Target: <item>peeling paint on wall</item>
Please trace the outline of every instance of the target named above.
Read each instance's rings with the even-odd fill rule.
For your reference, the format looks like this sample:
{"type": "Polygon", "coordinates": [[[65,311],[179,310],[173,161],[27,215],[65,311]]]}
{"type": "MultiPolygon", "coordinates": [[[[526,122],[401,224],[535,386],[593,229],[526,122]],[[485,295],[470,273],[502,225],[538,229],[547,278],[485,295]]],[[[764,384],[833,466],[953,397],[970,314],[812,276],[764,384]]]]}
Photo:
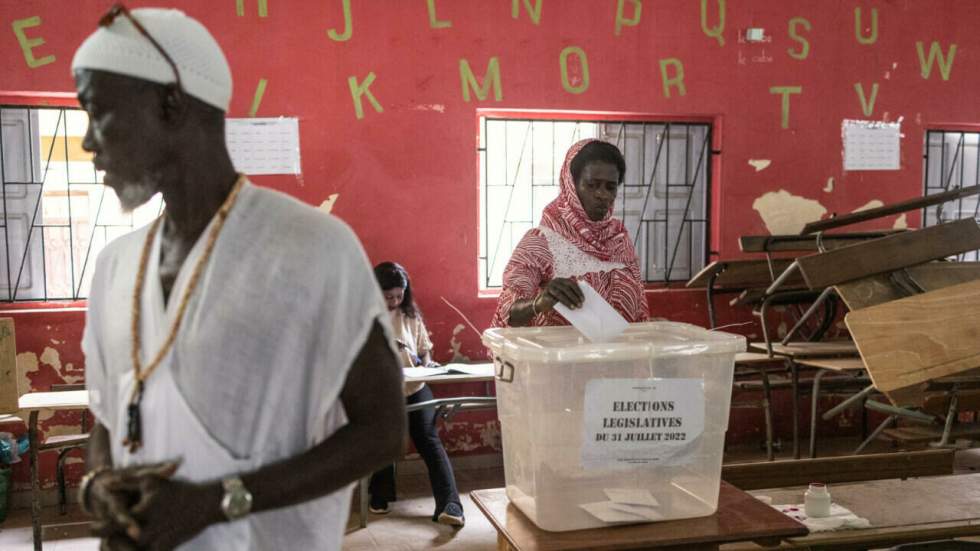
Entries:
{"type": "Polygon", "coordinates": [[[31,374],[36,374],[39,370],[38,356],[32,352],[25,352],[17,354],[16,358],[18,394],[28,393],[28,389],[32,389],[30,378],[31,374]]]}
{"type": "Polygon", "coordinates": [[[834,191],[835,181],[833,177],[828,177],[826,184],[822,190],[822,191],[826,193],[830,193],[834,191]]]}
{"type": "Polygon", "coordinates": [[[908,229],[907,214],[904,213],[897,217],[897,218],[893,225],[893,229],[908,229]]]}
{"type": "Polygon", "coordinates": [[[760,215],[770,234],[798,234],[808,222],[819,220],[828,210],[818,201],[795,195],[783,190],[773,192],[768,192],[759,197],[754,201],[752,206],[760,215]]]}
{"type": "Polygon", "coordinates": [[[870,201],[864,205],[852,211],[852,213],[855,213],[880,207],[884,205],[882,201],[875,199],[870,201]]]}
{"type": "Polygon", "coordinates": [[[340,194],[336,193],[332,194],[325,200],[320,204],[319,209],[323,212],[328,214],[331,213],[333,207],[340,194]]]}
{"type": "Polygon", "coordinates": [[[768,159],[749,159],[748,164],[754,168],[757,173],[769,167],[772,161],[768,159]]]}
{"type": "Polygon", "coordinates": [[[462,354],[461,349],[462,343],[458,340],[457,336],[466,329],[463,324],[457,324],[453,329],[450,342],[452,357],[452,362],[467,362],[471,359],[466,355],[462,354]]]}
{"type": "Polygon", "coordinates": [[[445,113],[446,109],[446,106],[442,104],[422,104],[414,106],[414,110],[425,111],[435,111],[441,113],[445,113]]]}

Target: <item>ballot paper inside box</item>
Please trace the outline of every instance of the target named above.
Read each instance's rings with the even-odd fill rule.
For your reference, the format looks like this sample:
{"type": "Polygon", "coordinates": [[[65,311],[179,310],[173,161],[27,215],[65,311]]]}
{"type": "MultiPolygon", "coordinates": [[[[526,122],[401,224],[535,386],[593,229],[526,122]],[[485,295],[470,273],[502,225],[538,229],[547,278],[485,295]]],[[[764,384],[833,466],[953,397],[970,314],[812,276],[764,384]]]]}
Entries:
{"type": "Polygon", "coordinates": [[[572,327],[490,329],[482,337],[494,357],[499,416],[501,420],[507,495],[533,522],[545,530],[560,531],[711,515],[717,506],[724,435],[727,428],[734,355],[745,349],[745,338],[679,323],[653,322],[630,325],[621,335],[605,343],[593,343],[572,327]]]}

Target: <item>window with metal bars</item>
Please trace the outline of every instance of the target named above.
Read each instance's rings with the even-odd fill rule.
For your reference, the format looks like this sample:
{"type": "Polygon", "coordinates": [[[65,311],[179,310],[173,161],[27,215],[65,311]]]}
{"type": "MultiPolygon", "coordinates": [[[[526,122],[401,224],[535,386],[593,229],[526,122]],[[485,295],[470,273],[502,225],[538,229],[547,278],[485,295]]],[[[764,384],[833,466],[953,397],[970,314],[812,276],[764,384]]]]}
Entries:
{"type": "Polygon", "coordinates": [[[97,255],[108,242],[149,222],[162,211],[162,202],[159,196],[130,213],[123,213],[114,192],[102,185],[102,173],[95,170],[91,156],[80,147],[88,125],[88,115],[79,109],[14,106],[0,106],[0,183],[0,204],[3,216],[0,226],[0,301],[77,300],[87,296],[97,255]]]}
{"type": "MultiPolygon", "coordinates": [[[[929,195],[980,184],[980,164],[978,160],[980,137],[980,132],[930,130],[926,132],[924,163],[924,194],[929,195]]],[[[923,213],[923,226],[930,226],[966,218],[980,219],[980,197],[973,195],[926,208],[923,213]]],[[[980,251],[972,251],[958,255],[960,261],[980,261],[980,251]]]]}
{"type": "Polygon", "coordinates": [[[617,197],[614,215],[624,221],[639,255],[641,275],[646,282],[686,281],[704,267],[707,256],[711,143],[711,126],[705,123],[601,120],[567,120],[500,118],[480,117],[479,161],[480,165],[480,236],[479,265],[481,289],[501,288],[503,271],[514,249],[528,229],[538,226],[543,208],[559,194],[559,174],[568,148],[578,140],[592,137],[613,143],[623,152],[626,162],[625,181],[617,197]]]}

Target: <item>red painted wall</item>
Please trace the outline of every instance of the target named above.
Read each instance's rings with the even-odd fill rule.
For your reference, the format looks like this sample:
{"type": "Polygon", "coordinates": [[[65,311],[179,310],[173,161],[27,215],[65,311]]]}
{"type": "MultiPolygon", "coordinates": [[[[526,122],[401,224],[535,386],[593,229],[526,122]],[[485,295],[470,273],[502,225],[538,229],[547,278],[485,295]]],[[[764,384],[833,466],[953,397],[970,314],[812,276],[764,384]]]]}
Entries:
{"type": "MultiPolygon", "coordinates": [[[[535,0],[517,0],[517,18],[512,16],[512,0],[350,0],[351,34],[341,41],[345,25],[341,1],[241,0],[244,15],[236,15],[236,0],[170,2],[206,23],[223,46],[232,65],[235,83],[230,116],[246,116],[260,78],[269,82],[257,115],[299,117],[304,175],[297,177],[257,177],[255,182],[285,191],[315,205],[338,193],[333,212],[354,226],[373,261],[396,259],[410,270],[436,346],[436,359],[449,359],[454,328],[463,321],[442,299],[456,306],[482,330],[488,325],[496,300],[477,295],[478,199],[476,112],[477,108],[624,112],[664,116],[707,117],[714,121],[719,155],[713,167],[711,249],[724,257],[739,256],[737,237],[768,232],[753,202],[764,193],[781,189],[821,203],[829,212],[845,213],[876,199],[887,203],[921,193],[923,129],[951,123],[974,124],[980,119],[977,106],[980,4],[972,0],[739,0],[646,0],[636,24],[616,27],[617,0],[543,0],[537,23],[528,13],[535,0]],[[902,169],[895,172],[842,172],[841,120],[846,118],[902,121],[902,169]],[[463,100],[459,65],[465,58],[481,80],[491,57],[499,61],[502,99],[463,100]],[[566,46],[581,47],[588,59],[588,88],[576,95],[563,88],[559,55],[566,46]],[[373,73],[369,90],[384,110],[378,113],[364,97],[364,118],[357,118],[348,77],[362,83],[373,73]],[[926,54],[935,40],[951,67],[945,80],[936,61],[924,79],[916,46],[921,40],[926,54]],[[669,57],[684,64],[684,93],[674,86],[665,98],[660,62],[669,57]],[[801,87],[790,99],[786,128],[781,127],[781,98],[772,87],[801,87]],[[877,40],[870,45],[856,39],[855,8],[862,9],[862,36],[871,37],[873,12],[877,14],[877,40]],[[864,116],[855,83],[870,97],[873,83],[879,86],[871,116],[864,116]],[[739,36],[747,27],[765,28],[765,42],[747,45],[739,36]],[[800,61],[804,41],[791,38],[788,26],[799,16],[795,29],[808,45],[808,56],[800,61]],[[769,159],[772,165],[757,173],[747,160],[769,159]],[[823,191],[829,177],[836,181],[832,191],[823,191]]],[[[105,1],[0,0],[0,91],[72,92],[69,66],[73,51],[111,2],[105,1]],[[23,29],[37,67],[29,67],[12,24],[37,16],[41,22],[23,29]]],[[[649,293],[654,315],[705,324],[704,296],[680,289],[649,293]]],[[[37,316],[17,326],[19,348],[40,355],[47,339],[47,316],[37,316]]],[[[65,324],[63,355],[79,365],[77,316],[65,324]]],[[[462,353],[476,359],[483,355],[477,335],[468,329],[458,333],[462,353]]],[[[585,86],[583,68],[571,56],[570,85],[585,86]]],[[[720,300],[721,322],[750,319],[746,312],[729,312],[720,300]]],[[[623,1],[623,17],[632,23],[637,2],[623,1]]],[[[892,218],[879,222],[879,227],[892,227],[892,218]]]]}

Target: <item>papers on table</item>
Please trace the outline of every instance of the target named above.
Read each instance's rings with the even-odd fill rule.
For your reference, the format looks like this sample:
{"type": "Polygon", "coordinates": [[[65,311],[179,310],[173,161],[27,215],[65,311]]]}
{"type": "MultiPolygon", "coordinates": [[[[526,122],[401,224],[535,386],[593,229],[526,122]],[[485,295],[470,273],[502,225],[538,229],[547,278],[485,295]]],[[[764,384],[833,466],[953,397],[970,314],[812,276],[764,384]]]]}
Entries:
{"type": "Polygon", "coordinates": [[[452,363],[444,366],[432,367],[417,367],[403,368],[404,379],[415,379],[439,375],[454,374],[462,374],[475,376],[492,377],[494,374],[494,367],[492,363],[480,364],[458,364],[452,363]]]}
{"type": "Polygon", "coordinates": [[[658,511],[660,505],[658,500],[646,489],[603,489],[610,501],[581,504],[580,507],[602,521],[609,523],[632,523],[646,521],[664,520],[664,515],[658,511]]]}
{"type": "Polygon", "coordinates": [[[555,305],[555,309],[592,342],[605,342],[615,339],[628,327],[628,323],[597,291],[584,281],[578,281],[579,288],[583,291],[585,299],[581,308],[573,310],[560,303],[555,305]]]}

